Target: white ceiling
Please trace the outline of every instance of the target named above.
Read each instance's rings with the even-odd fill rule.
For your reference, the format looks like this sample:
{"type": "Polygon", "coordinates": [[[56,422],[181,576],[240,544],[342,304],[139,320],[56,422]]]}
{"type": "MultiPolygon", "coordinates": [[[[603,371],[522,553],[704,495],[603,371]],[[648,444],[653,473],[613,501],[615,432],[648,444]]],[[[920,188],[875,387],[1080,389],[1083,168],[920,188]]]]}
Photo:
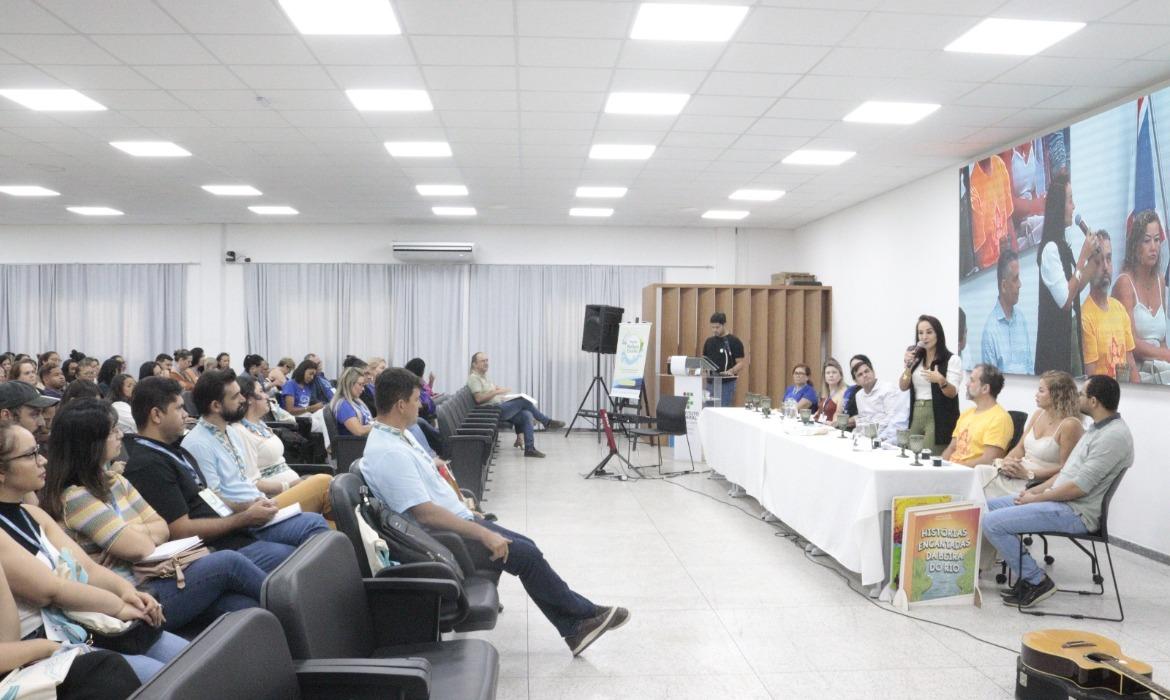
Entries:
{"type": "Polygon", "coordinates": [[[63,193],[47,200],[0,197],[0,224],[66,223],[90,220],[64,211],[67,205],[105,205],[125,211],[118,223],[269,222],[246,209],[251,204],[289,204],[302,214],[282,221],[334,223],[434,222],[431,205],[476,205],[479,223],[710,226],[699,214],[710,208],[750,209],[742,225],[792,228],[966,159],[1170,77],[1170,6],[1163,0],[736,0],[752,8],[732,41],[724,44],[644,42],[627,39],[638,2],[622,0],[392,0],[404,34],[390,37],[305,37],[297,33],[274,0],[0,0],[0,88],[73,87],[110,108],[97,113],[42,113],[0,99],[0,184],[38,184],[63,193]],[[1086,21],[1089,26],[1034,58],[944,53],[941,48],[987,16],[1086,21]],[[943,107],[916,126],[882,126],[841,122],[843,116],[868,99],[937,102],[943,107]],[[343,94],[346,88],[424,88],[436,109],[425,113],[358,113],[343,94]],[[604,115],[606,93],[619,90],[694,94],[679,116],[604,115]],[[453,159],[395,161],[381,145],[388,140],[448,140],[453,159]],[[113,140],[173,140],[195,155],[180,159],[134,159],[107,145],[113,140]],[[659,148],[648,162],[588,161],[589,146],[598,142],[655,143],[659,148]],[[782,165],[780,160],[797,148],[854,149],[858,156],[836,168],[782,165]],[[577,185],[627,185],[629,194],[611,204],[573,198],[577,185]],[[436,200],[415,194],[415,183],[465,183],[471,196],[436,200]],[[222,198],[205,193],[201,184],[252,184],[265,193],[260,198],[222,198]],[[729,193],[746,187],[786,189],[789,194],[774,202],[730,202],[729,193]],[[570,206],[614,206],[611,219],[569,219],[570,206]]]}

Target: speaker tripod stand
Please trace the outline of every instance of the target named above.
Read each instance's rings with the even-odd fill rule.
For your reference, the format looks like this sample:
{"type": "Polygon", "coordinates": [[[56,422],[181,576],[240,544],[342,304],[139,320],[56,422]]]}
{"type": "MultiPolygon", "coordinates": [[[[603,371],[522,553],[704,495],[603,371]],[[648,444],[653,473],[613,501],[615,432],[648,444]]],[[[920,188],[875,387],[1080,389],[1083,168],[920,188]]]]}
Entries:
{"type": "Polygon", "coordinates": [[[593,422],[592,430],[597,432],[597,440],[599,444],[603,429],[601,417],[601,411],[612,402],[608,387],[601,375],[601,352],[595,352],[595,373],[580,402],[577,410],[572,420],[566,428],[565,437],[570,434],[578,418],[583,418],[593,422]],[[593,409],[584,408],[592,395],[593,400],[593,409]],[[605,404],[601,398],[603,393],[605,397],[605,404]]]}

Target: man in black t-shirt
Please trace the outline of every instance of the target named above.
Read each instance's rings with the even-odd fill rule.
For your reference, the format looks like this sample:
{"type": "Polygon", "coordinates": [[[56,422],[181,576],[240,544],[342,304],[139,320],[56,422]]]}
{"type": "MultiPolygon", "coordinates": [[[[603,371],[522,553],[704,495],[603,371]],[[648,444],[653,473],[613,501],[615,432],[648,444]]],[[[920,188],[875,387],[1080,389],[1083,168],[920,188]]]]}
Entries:
{"type": "Polygon", "coordinates": [[[721,392],[721,406],[727,407],[732,405],[737,377],[747,366],[743,342],[735,336],[730,334],[726,326],[726,315],[722,312],[716,312],[710,318],[710,327],[713,335],[704,342],[703,356],[715,366],[723,377],[721,392]]]}

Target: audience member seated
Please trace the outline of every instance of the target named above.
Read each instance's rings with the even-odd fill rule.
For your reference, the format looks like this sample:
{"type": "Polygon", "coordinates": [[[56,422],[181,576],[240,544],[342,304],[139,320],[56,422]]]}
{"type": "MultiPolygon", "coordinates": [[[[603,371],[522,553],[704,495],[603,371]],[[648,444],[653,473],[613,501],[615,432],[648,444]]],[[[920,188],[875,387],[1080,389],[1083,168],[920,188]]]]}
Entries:
{"type": "Polygon", "coordinates": [[[204,366],[205,356],[204,348],[196,346],[191,348],[192,357],[191,358],[191,368],[198,374],[202,374],[204,366]]]}
{"type": "Polygon", "coordinates": [[[347,355],[343,363],[343,369],[353,367],[360,369],[366,375],[366,382],[362,389],[359,399],[364,403],[366,407],[372,414],[376,412],[376,407],[374,402],[373,385],[375,377],[370,371],[369,364],[365,361],[353,355],[347,355]]]}
{"type": "Polygon", "coordinates": [[[78,362],[76,380],[97,382],[99,370],[99,361],[95,358],[89,357],[85,357],[78,362]]]}
{"type": "Polygon", "coordinates": [[[166,377],[171,377],[173,370],[174,357],[165,353],[161,353],[156,356],[155,361],[160,367],[161,371],[161,376],[166,377]]]}
{"type": "MultiPolygon", "coordinates": [[[[124,700],[140,686],[139,680],[125,659],[116,653],[100,649],[83,650],[73,659],[62,682],[54,689],[57,700],[124,700]]],[[[0,567],[0,677],[20,668],[29,668],[63,650],[60,643],[43,638],[22,639],[20,613],[2,567],[0,567]]]]}
{"type": "Polygon", "coordinates": [[[1022,437],[1006,456],[1000,469],[987,465],[977,465],[979,479],[987,498],[1019,495],[1032,481],[1048,479],[1060,470],[1084,432],[1078,402],[1077,388],[1071,376],[1065,372],[1050,370],[1040,377],[1035,399],[1038,409],[1031,416],[1025,426],[1022,437]]]}
{"type": "Polygon", "coordinates": [[[154,376],[162,376],[162,367],[156,361],[148,361],[140,365],[138,376],[139,380],[154,376]]]}
{"type": "Polygon", "coordinates": [[[276,367],[282,371],[286,377],[291,375],[298,364],[290,357],[282,357],[278,362],[276,367]]]}
{"type": "MultiPolygon", "coordinates": [[[[405,368],[419,377],[421,383],[420,396],[420,425],[419,429],[425,437],[428,445],[437,453],[445,453],[442,436],[437,427],[437,415],[434,397],[438,395],[433,390],[435,376],[432,371],[424,380],[425,362],[420,358],[414,358],[406,363],[405,368]]],[[[521,436],[517,435],[517,440],[521,440],[521,436]]]]}
{"type": "Polygon", "coordinates": [[[286,533],[278,526],[259,530],[272,520],[278,509],[274,501],[259,497],[240,510],[231,509],[209,486],[207,475],[193,455],[177,444],[185,429],[186,414],[179,384],[173,380],[158,377],[142,380],[136,387],[132,402],[132,408],[139,433],[123,440],[129,457],[124,475],[148,503],[167,523],[171,539],[200,536],[208,546],[217,550],[236,550],[269,573],[295,550],[295,545],[281,541],[286,533]]]}
{"type": "Polygon", "coordinates": [[[314,400],[312,387],[316,384],[316,378],[318,371],[317,364],[310,360],[304,360],[297,367],[289,378],[285,380],[281,393],[284,409],[294,416],[311,414],[321,409],[325,403],[314,400]]]}
{"type": "Polygon", "coordinates": [[[42,395],[52,398],[61,399],[66,386],[64,374],[59,366],[54,364],[48,364],[42,366],[38,372],[42,395]]]}
{"type": "MultiPolygon", "coordinates": [[[[844,394],[844,408],[846,413],[851,419],[857,416],[858,408],[857,410],[856,393],[861,387],[855,383],[846,388],[844,394]]],[[[850,377],[854,377],[857,366],[863,362],[872,366],[872,361],[864,354],[853,355],[849,362],[850,372],[850,377]]],[[[849,421],[850,426],[854,426],[854,420],[849,421]]]]}
{"type": "MultiPolygon", "coordinates": [[[[140,620],[154,627],[160,627],[165,622],[161,606],[150,594],[136,590],[129,582],[91,560],[42,509],[22,502],[29,494],[41,490],[45,484],[44,458],[39,455],[33,435],[15,423],[0,423],[0,562],[18,604],[21,638],[56,637],[61,627],[55,626],[52,632],[45,627],[42,610],[51,618],[63,618],[62,610],[98,612],[126,621],[140,620]],[[69,575],[62,576],[55,572],[62,567],[69,575]]],[[[187,644],[182,638],[163,631],[158,641],[143,655],[123,655],[141,681],[149,679],[187,644]]],[[[57,638],[52,641],[84,642],[84,639],[57,638]]]]}
{"type": "Polygon", "coordinates": [[[308,386],[311,391],[312,402],[321,404],[323,406],[330,403],[334,396],[334,391],[333,386],[330,381],[325,375],[324,370],[324,364],[320,357],[313,353],[308,353],[304,359],[313,362],[318,369],[312,381],[308,386]]]}
{"type": "MultiPolygon", "coordinates": [[[[132,566],[171,538],[167,523],[154,511],[126,479],[108,468],[122,451],[122,434],[115,423],[116,415],[105,401],[86,399],[73,402],[56,418],[61,430],[50,440],[46,481],[42,505],[53,519],[64,523],[69,535],[89,554],[132,584],[137,582],[132,566]]],[[[174,577],[146,579],[138,587],[160,601],[166,617],[164,628],[170,631],[182,630],[194,622],[203,627],[221,614],[259,605],[260,589],[266,574],[239,552],[228,549],[214,552],[188,564],[182,571],[183,586],[174,577]]]]}
{"type": "Polygon", "coordinates": [[[860,424],[875,424],[879,426],[879,432],[893,422],[898,412],[898,404],[902,399],[903,394],[895,386],[878,380],[870,363],[866,360],[860,360],[852,367],[853,378],[859,387],[855,394],[858,414],[850,419],[850,425],[854,427],[860,424]]]}
{"type": "Polygon", "coordinates": [[[331,477],[325,474],[318,474],[302,477],[290,468],[284,458],[284,443],[264,422],[263,416],[268,412],[269,400],[252,377],[244,375],[237,379],[241,395],[246,402],[246,414],[240,422],[230,424],[228,429],[239,438],[244,447],[245,477],[263,494],[274,499],[280,508],[298,502],[304,512],[320,513],[326,517],[330,516],[331,505],[328,494],[331,477]]]}
{"type": "Polygon", "coordinates": [[[503,395],[510,393],[510,389],[498,387],[486,377],[486,373],[489,367],[489,359],[485,352],[475,352],[471,360],[471,372],[466,383],[472,393],[477,404],[488,404],[501,406],[499,417],[501,421],[510,422],[524,433],[524,456],[542,458],[544,454],[535,448],[534,421],[539,421],[549,430],[555,430],[565,426],[562,421],[554,420],[541,412],[529,400],[519,397],[504,401],[503,395]]]}
{"type": "Polygon", "coordinates": [[[15,361],[15,355],[10,352],[0,353],[0,383],[6,382],[8,381],[8,377],[15,361]]]}
{"type": "Polygon", "coordinates": [[[276,399],[280,397],[284,386],[287,381],[287,378],[283,370],[278,367],[270,369],[267,376],[267,387],[266,392],[271,398],[276,399]]]}
{"type": "Polygon", "coordinates": [[[555,627],[574,655],[579,654],[605,632],[620,626],[628,620],[629,614],[624,608],[598,606],[574,591],[560,578],[531,539],[474,516],[438,473],[432,460],[408,430],[418,419],[420,384],[418,377],[403,369],[384,370],[376,382],[378,417],[367,443],[360,469],[373,495],[395,511],[409,514],[427,528],[452,531],[466,539],[472,558],[483,568],[495,567],[519,577],[527,593],[555,627]]]}
{"type": "Polygon", "coordinates": [[[67,384],[71,383],[77,379],[78,364],[80,360],[84,358],[84,354],[79,358],[72,355],[62,363],[62,369],[65,376],[67,384]]]}
{"type": "Polygon", "coordinates": [[[967,384],[967,398],[975,404],[960,415],[953,432],[952,440],[942,454],[944,460],[973,467],[980,464],[990,464],[996,459],[1004,457],[1014,433],[1014,425],[1010,415],[996,400],[1004,385],[1004,377],[994,365],[983,363],[972,368],[967,384]]]}
{"type": "MultiPolygon", "coordinates": [[[[214,492],[235,512],[244,512],[251,504],[270,500],[248,476],[248,467],[244,456],[247,450],[242,436],[236,431],[228,432],[229,425],[242,421],[246,416],[249,402],[243,394],[232,370],[206,370],[196,384],[193,398],[200,417],[197,424],[182,440],[182,447],[195,457],[202,469],[209,489],[214,492]]],[[[263,540],[297,546],[314,534],[328,528],[320,513],[303,512],[259,530],[256,535],[263,540]]],[[[317,481],[301,490],[306,492],[328,486],[317,481]]],[[[276,501],[269,501],[275,508],[280,506],[276,501]]]]}
{"type": "Polygon", "coordinates": [[[1087,381],[1079,397],[1079,410],[1093,420],[1091,425],[1069,455],[1063,468],[1044,482],[1017,495],[990,499],[983,523],[984,535],[1018,579],[1014,587],[1003,593],[1005,604],[1026,608],[1051,596],[1056,590],[1055,584],[1026,551],[1021,555],[1018,533],[1052,531],[1081,534],[1099,531],[1104,496],[1111,485],[1133,463],[1134,455],[1132,433],[1117,411],[1120,399],[1120,387],[1115,379],[1102,375],[1092,375],[1087,381]]]}
{"type": "Polygon", "coordinates": [[[364,370],[357,367],[352,366],[343,370],[338,382],[337,390],[331,404],[331,408],[336,420],[339,435],[365,436],[371,431],[372,414],[360,398],[368,380],[364,370]]]}
{"type": "Polygon", "coordinates": [[[814,416],[814,420],[826,423],[832,423],[835,419],[837,412],[844,407],[847,388],[842,369],[838,361],[833,358],[829,358],[824,365],[822,374],[824,398],[814,416]]]}
{"type": "Polygon", "coordinates": [[[108,396],[111,383],[114,377],[119,374],[124,364],[118,357],[111,357],[102,363],[97,376],[97,383],[104,396],[108,396]]]}
{"type": "Polygon", "coordinates": [[[38,363],[38,367],[42,367],[48,365],[55,365],[60,366],[61,360],[59,353],[52,350],[44,351],[37,357],[38,363]]]}
{"type": "Polygon", "coordinates": [[[958,385],[963,381],[962,359],[949,351],[941,322],[935,316],[921,315],[916,324],[916,345],[906,350],[904,358],[905,369],[899,379],[898,388],[911,394],[908,399],[911,408],[910,433],[916,435],[924,435],[926,444],[936,456],[947,447],[959,415],[958,385]]]}
{"type": "Polygon", "coordinates": [[[8,379],[11,381],[21,381],[36,388],[38,379],[36,362],[31,359],[28,358],[15,361],[11,369],[8,373],[8,379]]]}
{"type": "Polygon", "coordinates": [[[787,388],[783,397],[784,402],[791,400],[795,401],[798,410],[808,409],[816,413],[819,405],[819,398],[811,383],[811,368],[806,364],[801,363],[794,366],[792,373],[794,384],[787,388]]]}
{"type": "Polygon", "coordinates": [[[269,366],[266,360],[261,356],[257,354],[250,354],[245,356],[243,363],[244,367],[244,373],[252,377],[260,386],[261,391],[267,393],[270,387],[270,383],[268,379],[269,370],[269,366]]]}
{"type": "Polygon", "coordinates": [[[67,387],[60,402],[61,407],[72,401],[84,398],[102,398],[102,393],[96,382],[79,379],[70,383],[67,387]]]}
{"type": "Polygon", "coordinates": [[[190,351],[186,349],[180,348],[173,353],[174,361],[174,366],[172,370],[169,374],[170,378],[176,380],[180,385],[184,391],[192,391],[199,375],[192,367],[192,356],[190,351]]]}
{"type": "Polygon", "coordinates": [[[1144,210],[1134,215],[1126,237],[1125,255],[1121,273],[1114,284],[1112,294],[1125,308],[1131,318],[1134,347],[1133,355],[1139,366],[1141,381],[1147,383],[1170,384],[1170,347],[1167,343],[1167,312],[1163,302],[1166,291],[1166,281],[1163,275],[1166,262],[1161,260],[1160,253],[1165,236],[1163,228],[1156,211],[1144,210]]]}
{"type": "Polygon", "coordinates": [[[0,422],[10,421],[20,426],[34,435],[39,443],[43,443],[48,437],[48,430],[42,413],[44,409],[57,405],[58,401],[50,397],[41,395],[35,388],[21,381],[8,381],[0,385],[0,422]]]}
{"type": "Polygon", "coordinates": [[[116,376],[112,379],[110,389],[106,397],[116,411],[118,418],[118,428],[125,434],[134,434],[137,430],[132,414],[130,403],[134,388],[137,382],[131,375],[123,373],[116,376]]]}
{"type": "Polygon", "coordinates": [[[225,352],[221,352],[216,357],[216,369],[223,370],[227,370],[231,369],[231,357],[229,353],[225,352]]]}

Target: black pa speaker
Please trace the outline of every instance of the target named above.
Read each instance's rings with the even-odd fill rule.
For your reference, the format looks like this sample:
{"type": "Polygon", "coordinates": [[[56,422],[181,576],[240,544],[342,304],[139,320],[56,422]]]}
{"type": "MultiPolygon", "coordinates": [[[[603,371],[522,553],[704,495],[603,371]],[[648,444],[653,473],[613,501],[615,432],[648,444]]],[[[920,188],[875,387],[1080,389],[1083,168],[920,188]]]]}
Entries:
{"type": "Polygon", "coordinates": [[[606,354],[615,354],[618,335],[618,328],[624,312],[624,308],[599,305],[586,305],[582,342],[582,350],[606,354]]]}

